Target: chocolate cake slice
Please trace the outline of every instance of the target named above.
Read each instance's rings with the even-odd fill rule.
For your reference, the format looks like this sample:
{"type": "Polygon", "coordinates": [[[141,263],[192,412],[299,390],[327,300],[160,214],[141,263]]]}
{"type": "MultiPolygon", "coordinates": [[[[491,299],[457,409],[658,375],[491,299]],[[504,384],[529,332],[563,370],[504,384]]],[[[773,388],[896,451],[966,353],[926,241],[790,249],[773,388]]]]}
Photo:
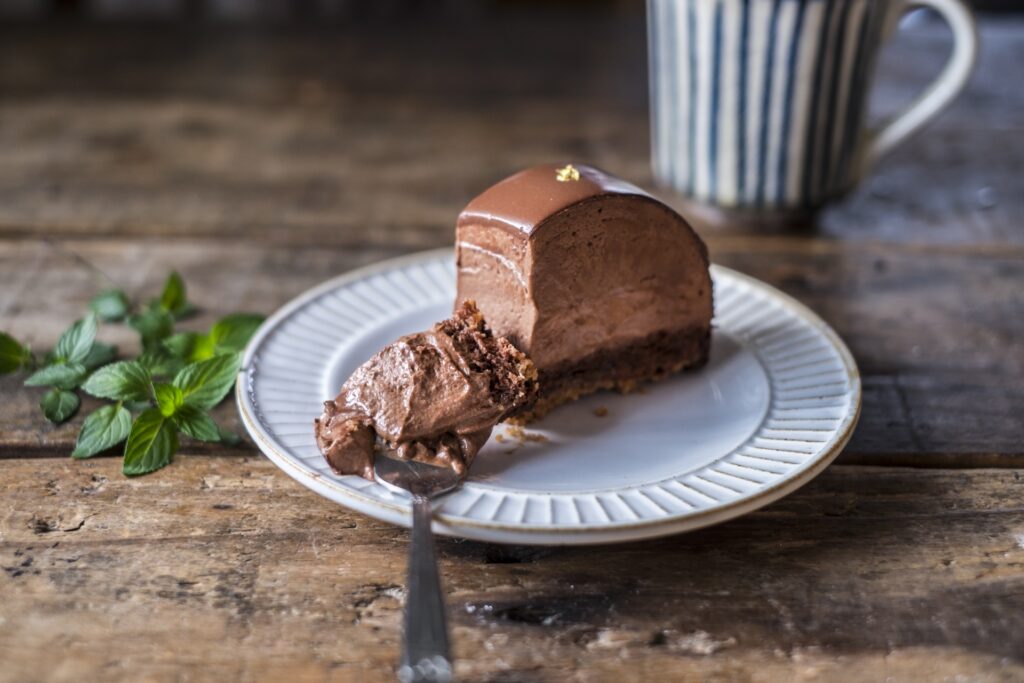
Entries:
{"type": "Polygon", "coordinates": [[[457,227],[457,304],[474,299],[494,330],[532,358],[539,373],[540,391],[537,403],[518,410],[522,420],[538,417],[556,405],[601,389],[631,390],[638,382],[660,378],[707,362],[712,314],[712,290],[706,246],[680,215],[639,188],[588,166],[544,166],[527,169],[494,185],[469,203],[459,216],[457,227]]]}
{"type": "Polygon", "coordinates": [[[431,330],[404,336],[377,353],[353,373],[334,400],[325,402],[323,415],[314,421],[317,444],[334,471],[343,474],[357,474],[373,481],[373,457],[378,449],[394,450],[399,457],[450,467],[464,477],[477,452],[487,440],[494,425],[513,412],[530,406],[537,395],[537,372],[532,362],[506,339],[492,335],[473,301],[464,301],[452,317],[434,325],[431,330]]]}

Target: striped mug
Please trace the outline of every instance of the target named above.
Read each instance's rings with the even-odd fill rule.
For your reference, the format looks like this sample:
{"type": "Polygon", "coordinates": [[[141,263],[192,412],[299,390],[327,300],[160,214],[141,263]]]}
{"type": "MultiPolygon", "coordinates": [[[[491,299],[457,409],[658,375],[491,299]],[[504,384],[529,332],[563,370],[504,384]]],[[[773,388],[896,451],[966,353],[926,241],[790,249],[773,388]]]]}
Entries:
{"type": "Polygon", "coordinates": [[[653,170],[657,180],[687,197],[698,220],[716,222],[737,218],[765,222],[809,216],[825,202],[849,190],[875,162],[950,103],[967,82],[977,53],[976,27],[970,11],[957,0],[648,0],[648,16],[653,170]],[[865,110],[878,52],[906,10],[921,6],[933,8],[949,23],[955,40],[952,55],[936,81],[896,117],[877,130],[865,126],[865,110]]]}

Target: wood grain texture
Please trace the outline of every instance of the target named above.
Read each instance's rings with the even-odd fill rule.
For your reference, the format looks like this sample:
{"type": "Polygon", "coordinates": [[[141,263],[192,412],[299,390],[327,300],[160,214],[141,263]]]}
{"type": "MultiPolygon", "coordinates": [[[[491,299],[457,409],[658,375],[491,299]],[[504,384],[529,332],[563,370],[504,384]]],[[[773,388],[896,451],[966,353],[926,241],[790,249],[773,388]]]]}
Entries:
{"type": "MultiPolygon", "coordinates": [[[[510,172],[538,162],[565,159],[593,163],[649,186],[644,27],[642,15],[591,13],[537,15],[535,10],[510,13],[472,26],[431,24],[370,26],[343,32],[259,33],[156,29],[0,28],[0,226],[0,236],[46,233],[55,237],[126,235],[258,240],[283,245],[386,243],[397,237],[423,245],[449,239],[453,217],[469,197],[510,172]]],[[[979,69],[964,94],[934,125],[900,149],[851,197],[822,216],[821,236],[850,240],[1024,247],[1024,208],[1022,94],[1003,75],[1019,67],[1024,20],[983,21],[979,69]]],[[[928,24],[901,35],[884,57],[878,81],[877,116],[896,110],[931,79],[949,48],[940,24],[928,24]]]]}
{"type": "MultiPolygon", "coordinates": [[[[647,680],[658,672],[661,680],[925,680],[962,674],[973,680],[1015,680],[1024,674],[1024,481],[1019,470],[892,470],[839,466],[785,501],[716,528],[658,541],[591,549],[531,549],[442,540],[440,554],[463,681],[647,680]]],[[[11,461],[0,463],[5,510],[0,521],[0,660],[0,680],[278,680],[388,680],[397,648],[407,532],[346,511],[302,489],[261,458],[184,457],[157,475],[126,481],[109,458],[82,463],[11,461]]]]}

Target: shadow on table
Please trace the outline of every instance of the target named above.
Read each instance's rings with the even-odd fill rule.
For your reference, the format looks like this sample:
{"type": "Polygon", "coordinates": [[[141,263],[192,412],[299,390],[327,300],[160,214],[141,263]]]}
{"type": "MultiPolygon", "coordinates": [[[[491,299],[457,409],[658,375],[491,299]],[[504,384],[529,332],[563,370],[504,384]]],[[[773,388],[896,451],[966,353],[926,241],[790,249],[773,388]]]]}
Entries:
{"type": "Polygon", "coordinates": [[[836,467],[793,495],[752,514],[712,528],[656,540],[608,546],[550,548],[495,545],[468,541],[440,540],[441,558],[480,563],[488,587],[476,595],[464,593],[450,600],[457,622],[500,629],[552,629],[552,634],[570,631],[585,640],[598,637],[603,628],[630,633],[636,644],[656,647],[672,634],[700,634],[711,643],[731,643],[770,649],[818,646],[850,651],[924,645],[956,645],[1009,656],[1017,644],[988,640],[962,616],[977,612],[988,591],[983,583],[970,583],[935,598],[927,589],[935,572],[948,571],[958,547],[945,534],[973,534],[982,521],[969,515],[951,516],[946,523],[935,525],[936,508],[955,505],[956,494],[919,470],[884,471],[870,468],[836,467]],[[530,591],[530,586],[545,586],[541,593],[530,591]]]}

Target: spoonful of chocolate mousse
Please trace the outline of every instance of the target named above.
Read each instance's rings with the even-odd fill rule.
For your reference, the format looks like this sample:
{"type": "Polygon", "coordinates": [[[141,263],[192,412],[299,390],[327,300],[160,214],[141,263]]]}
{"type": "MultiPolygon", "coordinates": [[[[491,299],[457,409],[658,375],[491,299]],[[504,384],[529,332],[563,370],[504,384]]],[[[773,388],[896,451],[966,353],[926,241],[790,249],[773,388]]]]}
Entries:
{"type": "Polygon", "coordinates": [[[473,301],[467,301],[449,318],[436,324],[429,330],[408,335],[383,348],[349,377],[334,400],[325,402],[323,414],[314,421],[317,444],[333,470],[339,474],[355,474],[373,481],[374,454],[387,450],[397,457],[450,468],[464,478],[474,458],[489,437],[494,425],[535,401],[538,388],[537,371],[531,360],[504,337],[493,336],[473,301]]]}

